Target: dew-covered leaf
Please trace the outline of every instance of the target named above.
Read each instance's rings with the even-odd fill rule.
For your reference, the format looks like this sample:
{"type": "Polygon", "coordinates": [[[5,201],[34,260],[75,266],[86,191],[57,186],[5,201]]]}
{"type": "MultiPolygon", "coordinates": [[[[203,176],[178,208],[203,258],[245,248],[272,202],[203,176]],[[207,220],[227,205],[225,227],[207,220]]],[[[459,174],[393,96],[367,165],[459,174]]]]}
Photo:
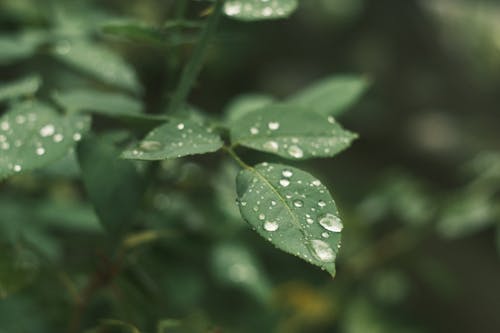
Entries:
{"type": "Polygon", "coordinates": [[[29,31],[14,35],[0,35],[0,64],[7,64],[27,58],[33,55],[37,49],[38,45],[42,43],[46,36],[42,33],[35,31],[29,31]]]}
{"type": "Polygon", "coordinates": [[[123,152],[122,156],[125,158],[144,160],[162,160],[172,158],[176,158],[188,155],[202,154],[216,151],[222,147],[223,143],[219,135],[213,132],[211,128],[202,125],[195,121],[186,119],[180,120],[171,119],[168,122],[154,129],[139,143],[123,152]]]}
{"type": "Polygon", "coordinates": [[[12,99],[17,98],[23,96],[27,96],[34,95],[39,88],[41,84],[41,78],[37,75],[30,75],[32,76],[25,77],[12,82],[6,83],[0,85],[0,101],[12,99]]]}
{"type": "Polygon", "coordinates": [[[53,54],[59,59],[67,64],[100,80],[108,84],[123,88],[138,93],[141,89],[133,68],[117,55],[108,49],[104,47],[88,42],[73,40],[63,40],[55,45],[53,54]]]}
{"type": "Polygon", "coordinates": [[[240,172],[237,178],[237,189],[240,211],[244,219],[263,237],[280,249],[301,258],[306,261],[325,269],[333,276],[335,272],[335,262],[340,243],[342,224],[335,204],[327,188],[318,180],[304,171],[284,165],[263,163],[252,168],[248,168],[240,172]]]}
{"type": "Polygon", "coordinates": [[[16,104],[4,115],[0,119],[0,179],[12,174],[41,167],[65,156],[76,141],[80,140],[83,132],[87,131],[89,124],[88,117],[76,115],[61,116],[49,106],[40,102],[29,101],[16,104]]]}
{"type": "Polygon", "coordinates": [[[253,254],[245,247],[239,244],[225,243],[221,243],[215,247],[212,253],[212,266],[215,276],[220,283],[244,289],[259,300],[264,302],[269,299],[271,291],[270,284],[253,254]]]}
{"type": "Polygon", "coordinates": [[[314,157],[331,157],[346,149],[357,136],[341,127],[332,116],[323,116],[302,108],[289,105],[273,105],[251,112],[246,116],[234,122],[231,126],[231,140],[233,145],[241,145],[258,150],[276,154],[289,159],[306,159],[314,157]]]}
{"type": "Polygon", "coordinates": [[[39,266],[38,259],[33,253],[26,249],[17,247],[13,247],[5,245],[0,245],[0,299],[3,299],[14,293],[32,281],[38,272],[39,266]]]}
{"type": "Polygon", "coordinates": [[[224,9],[224,13],[228,16],[239,20],[248,21],[264,20],[285,18],[291,15],[298,7],[298,0],[229,0],[225,2],[224,9]]]}
{"type": "Polygon", "coordinates": [[[103,92],[87,89],[78,89],[53,93],[53,96],[56,102],[68,112],[80,112],[85,111],[110,115],[135,115],[141,112],[142,106],[140,102],[136,99],[123,94],[103,92]]]}
{"type": "Polygon", "coordinates": [[[268,95],[260,94],[247,94],[239,96],[230,102],[225,111],[226,117],[227,122],[231,123],[239,119],[253,111],[255,111],[263,107],[271,104],[275,101],[274,98],[268,95]]]}
{"type": "Polygon", "coordinates": [[[313,110],[321,114],[337,116],[342,113],[357,101],[368,87],[370,82],[366,77],[355,75],[337,75],[332,77],[326,78],[317,82],[288,98],[289,103],[295,105],[299,105],[313,110]]]}
{"type": "Polygon", "coordinates": [[[95,138],[88,138],[80,143],[77,150],[78,158],[82,172],[82,178],[87,193],[103,226],[111,235],[118,236],[124,232],[130,226],[133,221],[133,215],[139,205],[144,188],[144,182],[142,178],[131,161],[126,160],[119,158],[119,151],[107,140],[95,138]]]}

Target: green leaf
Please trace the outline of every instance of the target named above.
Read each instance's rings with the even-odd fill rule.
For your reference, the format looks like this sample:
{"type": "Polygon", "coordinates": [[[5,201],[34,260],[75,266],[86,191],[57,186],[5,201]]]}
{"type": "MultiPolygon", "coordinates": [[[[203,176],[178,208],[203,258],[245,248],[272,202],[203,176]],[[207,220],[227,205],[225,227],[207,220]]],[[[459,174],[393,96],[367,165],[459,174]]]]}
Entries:
{"type": "Polygon", "coordinates": [[[318,180],[304,171],[284,165],[263,163],[251,168],[242,170],[237,177],[237,189],[240,211],[244,219],[263,237],[280,249],[301,258],[306,261],[326,269],[333,277],[335,274],[335,261],[340,244],[342,225],[336,206],[326,187],[318,180]]]}
{"type": "Polygon", "coordinates": [[[109,115],[136,115],[140,113],[142,109],[141,103],[135,99],[126,95],[117,93],[108,93],[87,89],[77,89],[53,93],[54,100],[67,111],[70,112],[78,112],[85,111],[109,115]]]}
{"type": "Polygon", "coordinates": [[[17,291],[32,281],[38,272],[39,267],[38,260],[34,254],[26,249],[14,248],[4,245],[0,245],[0,299],[4,299],[11,294],[17,291]]]}
{"type": "Polygon", "coordinates": [[[371,83],[365,76],[351,75],[337,75],[332,77],[326,78],[308,87],[294,95],[288,98],[287,102],[294,105],[298,105],[312,109],[320,114],[337,116],[345,111],[358,100],[371,83]]]}
{"type": "Polygon", "coordinates": [[[133,221],[133,215],[138,207],[144,190],[144,187],[142,178],[131,161],[120,159],[118,150],[109,142],[101,139],[93,138],[89,138],[81,142],[78,146],[77,152],[80,165],[82,172],[82,178],[87,193],[104,228],[109,231],[111,235],[118,236],[128,229],[133,221]]]}
{"type": "Polygon", "coordinates": [[[275,101],[273,97],[267,95],[261,94],[247,94],[239,96],[233,100],[229,104],[226,108],[225,113],[227,122],[230,123],[234,122],[237,120],[250,113],[271,104],[275,101]]]}
{"type": "Polygon", "coordinates": [[[53,54],[59,59],[67,64],[92,76],[108,84],[123,88],[138,93],[141,89],[133,68],[113,52],[101,46],[88,42],[73,40],[75,41],[63,40],[55,46],[53,54]]]}
{"type": "Polygon", "coordinates": [[[231,140],[233,145],[241,145],[258,150],[276,154],[286,158],[299,160],[315,157],[331,157],[346,149],[357,136],[353,133],[343,129],[331,116],[327,117],[314,113],[308,112],[304,109],[289,105],[272,105],[255,111],[240,119],[231,125],[231,140]]]}
{"type": "Polygon", "coordinates": [[[17,98],[23,96],[27,96],[34,95],[41,85],[41,78],[37,75],[32,75],[27,77],[22,78],[15,81],[0,85],[0,101],[12,99],[17,98]]]}
{"type": "Polygon", "coordinates": [[[239,244],[223,243],[216,246],[212,254],[212,263],[214,274],[220,283],[241,288],[247,291],[261,301],[269,300],[271,293],[271,288],[269,282],[263,272],[254,255],[247,248],[239,244]]]}
{"type": "Polygon", "coordinates": [[[46,104],[34,101],[29,101],[13,105],[5,115],[0,118],[0,179],[12,174],[41,167],[65,156],[68,152],[80,138],[89,125],[89,118],[77,115],[61,116],[46,104]]]}
{"type": "Polygon", "coordinates": [[[171,119],[170,121],[154,129],[140,142],[135,146],[130,148],[123,152],[122,156],[125,158],[144,160],[162,160],[196,154],[202,154],[216,151],[222,147],[223,143],[219,136],[213,132],[211,128],[203,126],[197,122],[188,119],[180,120],[171,119]]]}
{"type": "Polygon", "coordinates": [[[291,15],[298,7],[298,0],[227,0],[224,6],[224,12],[227,16],[244,21],[252,21],[285,18],[291,15]]]}
{"type": "Polygon", "coordinates": [[[0,36],[0,64],[10,64],[10,63],[28,58],[34,54],[38,46],[38,45],[42,43],[46,36],[42,33],[35,31],[28,31],[15,35],[6,35],[0,36]]]}

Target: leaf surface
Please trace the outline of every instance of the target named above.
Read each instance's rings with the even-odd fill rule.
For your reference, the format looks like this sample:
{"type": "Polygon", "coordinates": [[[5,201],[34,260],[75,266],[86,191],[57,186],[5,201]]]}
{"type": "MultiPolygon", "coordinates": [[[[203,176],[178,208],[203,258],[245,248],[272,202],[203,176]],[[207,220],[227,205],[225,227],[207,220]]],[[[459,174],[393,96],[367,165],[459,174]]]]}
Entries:
{"type": "Polygon", "coordinates": [[[224,12],[227,16],[244,21],[252,21],[285,18],[291,15],[298,7],[298,0],[229,0],[225,2],[224,8],[224,12]]]}

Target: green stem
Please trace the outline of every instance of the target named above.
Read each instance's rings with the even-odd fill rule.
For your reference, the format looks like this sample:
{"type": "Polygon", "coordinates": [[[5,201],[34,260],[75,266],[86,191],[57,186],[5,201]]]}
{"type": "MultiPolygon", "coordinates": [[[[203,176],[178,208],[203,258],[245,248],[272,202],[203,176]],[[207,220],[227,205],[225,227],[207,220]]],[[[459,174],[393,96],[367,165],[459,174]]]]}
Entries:
{"type": "Polygon", "coordinates": [[[208,48],[209,43],[215,33],[218,22],[221,16],[224,0],[216,0],[213,11],[206,24],[200,38],[193,51],[193,54],[184,68],[178,85],[170,103],[168,109],[171,112],[176,112],[183,106],[196,79],[202,67],[205,54],[208,48]]]}
{"type": "Polygon", "coordinates": [[[230,155],[242,168],[247,169],[252,169],[252,167],[247,164],[243,161],[241,159],[235,152],[231,147],[225,146],[222,149],[230,155]]]}

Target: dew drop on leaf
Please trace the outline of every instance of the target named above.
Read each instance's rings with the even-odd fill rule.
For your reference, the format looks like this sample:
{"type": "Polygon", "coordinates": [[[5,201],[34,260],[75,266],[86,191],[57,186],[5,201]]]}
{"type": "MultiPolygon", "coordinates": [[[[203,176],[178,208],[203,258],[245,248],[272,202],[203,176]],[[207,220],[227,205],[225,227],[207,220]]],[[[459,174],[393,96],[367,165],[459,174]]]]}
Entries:
{"type": "Polygon", "coordinates": [[[291,156],[295,158],[302,158],[303,156],[303,152],[301,148],[295,145],[293,145],[288,148],[288,152],[290,155],[291,156]]]}
{"type": "Polygon", "coordinates": [[[281,178],[279,182],[281,186],[285,187],[289,186],[290,182],[288,179],[284,178],[282,180],[281,178]]]}
{"type": "Polygon", "coordinates": [[[268,124],[268,128],[271,130],[275,130],[279,129],[280,125],[279,122],[269,122],[268,124]]]}
{"type": "Polygon", "coordinates": [[[333,232],[341,232],[343,228],[343,225],[340,219],[336,216],[332,214],[328,213],[323,216],[319,218],[319,224],[326,229],[333,232]]]}
{"type": "Polygon", "coordinates": [[[303,207],[303,201],[296,199],[298,200],[294,200],[293,203],[293,205],[298,208],[303,207]]]}
{"type": "Polygon", "coordinates": [[[324,262],[331,262],[335,260],[336,256],[335,252],[332,249],[327,243],[321,240],[316,240],[316,239],[310,241],[311,246],[313,251],[312,251],[315,256],[320,260],[324,262]]]}
{"type": "Polygon", "coordinates": [[[282,176],[288,178],[292,177],[293,176],[293,172],[290,170],[286,169],[282,171],[282,176]]]}
{"type": "Polygon", "coordinates": [[[278,230],[279,226],[277,222],[275,221],[266,221],[264,224],[264,230],[272,232],[278,230]]]}

